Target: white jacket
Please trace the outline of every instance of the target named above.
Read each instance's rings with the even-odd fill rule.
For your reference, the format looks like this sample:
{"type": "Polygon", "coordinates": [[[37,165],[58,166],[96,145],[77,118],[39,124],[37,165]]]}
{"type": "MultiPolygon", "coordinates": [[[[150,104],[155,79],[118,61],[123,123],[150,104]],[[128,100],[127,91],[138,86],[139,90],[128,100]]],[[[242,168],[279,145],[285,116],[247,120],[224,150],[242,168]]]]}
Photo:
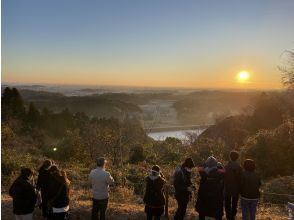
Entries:
{"type": "Polygon", "coordinates": [[[109,196],[109,186],[114,184],[114,180],[110,173],[106,171],[102,168],[101,167],[97,167],[97,168],[92,170],[89,175],[89,180],[92,187],[92,194],[94,199],[100,200],[107,199],[109,196]]]}

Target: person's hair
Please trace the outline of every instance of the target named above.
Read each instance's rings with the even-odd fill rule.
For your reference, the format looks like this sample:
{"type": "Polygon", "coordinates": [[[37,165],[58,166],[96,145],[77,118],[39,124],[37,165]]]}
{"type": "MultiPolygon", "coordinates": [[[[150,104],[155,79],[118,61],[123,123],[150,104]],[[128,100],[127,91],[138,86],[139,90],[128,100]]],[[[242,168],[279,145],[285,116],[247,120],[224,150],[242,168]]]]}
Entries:
{"type": "Polygon", "coordinates": [[[254,171],[255,169],[255,164],[254,160],[250,159],[246,159],[244,162],[243,167],[246,171],[254,171]]]}
{"type": "Polygon", "coordinates": [[[186,158],[183,164],[182,163],[182,167],[185,167],[190,168],[190,169],[195,167],[195,166],[194,162],[192,158],[186,158]]]}
{"type": "Polygon", "coordinates": [[[49,170],[50,173],[55,174],[60,174],[60,171],[57,165],[52,165],[49,170]]]}
{"type": "Polygon", "coordinates": [[[102,167],[106,164],[107,160],[103,157],[99,157],[98,159],[97,157],[97,165],[98,167],[102,167]]]}
{"type": "Polygon", "coordinates": [[[154,165],[151,169],[154,171],[158,172],[159,174],[160,171],[160,167],[158,165],[154,165]]]}
{"type": "Polygon", "coordinates": [[[33,170],[31,168],[23,167],[22,169],[21,167],[21,171],[20,175],[23,177],[28,178],[33,175],[33,170]]]}
{"type": "Polygon", "coordinates": [[[232,152],[231,150],[229,157],[230,155],[230,159],[233,161],[236,161],[239,157],[239,153],[237,151],[233,150],[232,152]]]}
{"type": "Polygon", "coordinates": [[[45,159],[47,160],[44,160],[43,164],[39,167],[39,171],[41,169],[47,169],[45,170],[49,169],[51,169],[49,168],[53,165],[53,161],[49,159],[45,159]]]}
{"type": "Polygon", "coordinates": [[[61,174],[64,179],[64,182],[69,186],[70,185],[70,181],[67,177],[67,176],[66,172],[62,170],[63,171],[60,171],[61,174]]]}

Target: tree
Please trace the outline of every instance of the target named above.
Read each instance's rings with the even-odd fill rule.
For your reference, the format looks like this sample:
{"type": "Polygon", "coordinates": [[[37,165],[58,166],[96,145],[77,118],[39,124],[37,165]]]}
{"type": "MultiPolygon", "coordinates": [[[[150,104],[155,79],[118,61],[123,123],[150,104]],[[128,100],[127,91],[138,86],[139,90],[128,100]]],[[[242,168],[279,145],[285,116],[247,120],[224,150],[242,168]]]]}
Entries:
{"type": "Polygon", "coordinates": [[[278,68],[282,73],[282,81],[284,86],[289,89],[294,89],[294,49],[290,50],[285,50],[281,55],[281,63],[278,67],[278,68]]]}
{"type": "Polygon", "coordinates": [[[27,115],[27,120],[30,125],[35,126],[39,124],[40,120],[40,113],[33,103],[30,103],[29,108],[27,115]]]}
{"type": "Polygon", "coordinates": [[[2,97],[3,108],[2,111],[2,119],[4,120],[8,120],[10,117],[19,119],[23,119],[23,118],[25,114],[25,109],[22,98],[17,89],[15,88],[11,89],[8,87],[7,86],[4,90],[2,97]]]}

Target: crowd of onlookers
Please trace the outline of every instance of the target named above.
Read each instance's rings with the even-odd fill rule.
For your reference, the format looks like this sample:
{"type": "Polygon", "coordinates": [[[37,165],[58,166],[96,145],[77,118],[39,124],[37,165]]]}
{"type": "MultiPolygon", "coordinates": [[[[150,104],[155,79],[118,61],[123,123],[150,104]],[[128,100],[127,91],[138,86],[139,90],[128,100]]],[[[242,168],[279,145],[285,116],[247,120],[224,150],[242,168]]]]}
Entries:
{"type": "MultiPolygon", "coordinates": [[[[225,210],[226,219],[231,220],[235,219],[237,212],[239,196],[242,213],[242,220],[255,220],[257,203],[260,196],[259,189],[261,184],[259,176],[255,173],[255,164],[253,160],[249,159],[244,160],[243,169],[238,162],[239,154],[235,151],[230,152],[230,160],[224,167],[215,157],[210,156],[203,165],[197,168],[200,178],[195,208],[199,216],[199,220],[203,220],[207,217],[212,217],[217,220],[221,220],[224,214],[224,206],[225,210]]],[[[14,181],[9,191],[10,196],[13,198],[13,210],[16,220],[29,220],[33,219],[33,211],[36,206],[42,209],[42,214],[45,219],[60,220],[64,220],[69,219],[69,192],[70,182],[67,177],[65,172],[61,170],[50,160],[45,160],[38,172],[38,176],[36,184],[33,183],[33,171],[29,168],[22,168],[20,176],[14,181]]],[[[92,209],[91,220],[102,220],[106,219],[106,212],[108,204],[109,192],[109,187],[114,184],[114,179],[106,169],[107,161],[102,157],[97,159],[97,167],[90,172],[89,176],[89,180],[92,190],[92,209]]],[[[148,220],[159,220],[164,212],[166,200],[164,190],[165,190],[166,180],[158,165],[154,165],[146,178],[146,188],[143,200],[145,204],[145,212],[148,220]]],[[[171,180],[174,190],[175,197],[178,206],[174,216],[174,220],[182,220],[185,216],[188,203],[191,201],[192,193],[196,190],[196,186],[192,184],[191,172],[196,167],[192,158],[187,158],[180,167],[176,168],[171,180]]]]}

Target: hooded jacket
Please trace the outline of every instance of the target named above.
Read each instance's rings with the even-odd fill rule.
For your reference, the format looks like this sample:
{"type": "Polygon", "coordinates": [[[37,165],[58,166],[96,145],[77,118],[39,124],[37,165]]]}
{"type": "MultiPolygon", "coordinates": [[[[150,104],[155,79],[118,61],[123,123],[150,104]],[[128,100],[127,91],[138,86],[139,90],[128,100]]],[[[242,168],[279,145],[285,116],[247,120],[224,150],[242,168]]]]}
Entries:
{"type": "Polygon", "coordinates": [[[13,183],[9,190],[9,194],[13,199],[13,213],[17,215],[25,215],[33,212],[36,202],[37,196],[35,188],[30,182],[28,178],[21,176],[20,175],[13,183]]]}
{"type": "Polygon", "coordinates": [[[144,197],[144,203],[148,206],[154,208],[163,207],[165,204],[164,189],[164,185],[166,181],[159,175],[154,175],[150,174],[147,178],[146,176],[146,189],[144,197]]]}
{"type": "Polygon", "coordinates": [[[225,170],[217,167],[217,162],[214,158],[208,160],[206,164],[202,167],[198,168],[201,178],[199,187],[197,200],[196,205],[196,211],[206,216],[217,218],[221,217],[223,214],[223,200],[224,178],[225,170]]]}

